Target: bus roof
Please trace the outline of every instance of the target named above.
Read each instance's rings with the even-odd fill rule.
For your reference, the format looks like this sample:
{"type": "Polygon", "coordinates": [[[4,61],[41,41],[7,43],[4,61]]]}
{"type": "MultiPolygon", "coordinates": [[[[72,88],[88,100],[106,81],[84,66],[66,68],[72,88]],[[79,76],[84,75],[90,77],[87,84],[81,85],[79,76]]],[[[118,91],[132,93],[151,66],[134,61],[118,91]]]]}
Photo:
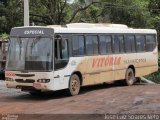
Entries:
{"type": "Polygon", "coordinates": [[[47,28],[54,29],[54,33],[82,33],[80,34],[87,33],[135,33],[140,34],[138,33],[143,34],[157,34],[156,30],[154,29],[138,29],[130,28],[126,25],[120,24],[107,24],[99,23],[95,24],[89,23],[70,23],[72,24],[60,25],[56,25],[40,26],[36,26],[20,27],[15,27],[18,28],[31,28],[29,27],[36,28],[47,28]]]}
{"type": "Polygon", "coordinates": [[[157,33],[156,30],[152,29],[138,29],[130,28],[126,25],[120,24],[107,24],[99,23],[95,24],[89,23],[70,23],[72,24],[62,25],[52,25],[46,26],[49,28],[53,28],[55,33],[136,33],[155,34],[157,33]]]}

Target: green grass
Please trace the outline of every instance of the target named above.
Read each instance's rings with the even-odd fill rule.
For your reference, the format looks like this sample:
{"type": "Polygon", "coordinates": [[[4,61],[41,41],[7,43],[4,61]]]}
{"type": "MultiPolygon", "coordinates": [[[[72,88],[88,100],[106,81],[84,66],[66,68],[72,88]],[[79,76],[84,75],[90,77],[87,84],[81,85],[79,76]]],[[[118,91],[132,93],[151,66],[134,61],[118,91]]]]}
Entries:
{"type": "Polygon", "coordinates": [[[158,64],[159,68],[158,71],[146,76],[145,77],[145,78],[154,82],[160,84],[160,51],[159,51],[158,64]]]}
{"type": "Polygon", "coordinates": [[[160,84],[160,70],[158,70],[158,71],[149,75],[145,76],[145,78],[154,82],[160,84]]]}

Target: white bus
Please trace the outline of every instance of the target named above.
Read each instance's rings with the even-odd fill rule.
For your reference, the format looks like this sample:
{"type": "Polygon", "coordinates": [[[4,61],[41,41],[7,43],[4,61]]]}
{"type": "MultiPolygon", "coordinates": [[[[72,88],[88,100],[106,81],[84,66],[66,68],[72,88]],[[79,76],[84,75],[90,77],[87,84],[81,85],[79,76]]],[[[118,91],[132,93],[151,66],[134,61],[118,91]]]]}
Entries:
{"type": "Polygon", "coordinates": [[[104,83],[108,83],[119,80],[123,80],[125,84],[129,86],[133,84],[136,80],[136,78],[152,73],[158,70],[158,61],[157,38],[157,34],[156,30],[150,29],[137,29],[129,28],[125,25],[113,24],[101,24],[74,23],[61,26],[50,26],[42,27],[38,26],[22,27],[17,27],[12,29],[10,35],[9,48],[5,74],[6,78],[6,86],[9,88],[15,88],[20,89],[24,91],[30,92],[32,94],[48,91],[55,91],[65,89],[67,89],[71,95],[77,95],[79,92],[81,87],[91,85],[104,83]]]}

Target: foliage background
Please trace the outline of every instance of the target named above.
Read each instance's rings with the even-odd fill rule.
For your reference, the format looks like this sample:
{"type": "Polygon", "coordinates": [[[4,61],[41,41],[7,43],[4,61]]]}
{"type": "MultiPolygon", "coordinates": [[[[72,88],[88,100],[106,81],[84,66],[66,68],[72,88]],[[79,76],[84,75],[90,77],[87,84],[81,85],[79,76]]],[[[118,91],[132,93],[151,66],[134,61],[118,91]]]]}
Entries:
{"type": "MultiPolygon", "coordinates": [[[[105,23],[110,23],[125,24],[129,26],[129,27],[140,28],[153,28],[158,30],[156,31],[160,31],[160,0],[75,0],[72,4],[68,2],[66,2],[70,0],[29,0],[30,2],[30,24],[34,23],[36,25],[41,25],[60,24],[64,24],[72,22],[79,22],[100,23],[98,22],[105,23]]],[[[23,26],[23,0],[0,0],[0,34],[5,33],[9,33],[12,27],[19,26],[23,26]]]]}

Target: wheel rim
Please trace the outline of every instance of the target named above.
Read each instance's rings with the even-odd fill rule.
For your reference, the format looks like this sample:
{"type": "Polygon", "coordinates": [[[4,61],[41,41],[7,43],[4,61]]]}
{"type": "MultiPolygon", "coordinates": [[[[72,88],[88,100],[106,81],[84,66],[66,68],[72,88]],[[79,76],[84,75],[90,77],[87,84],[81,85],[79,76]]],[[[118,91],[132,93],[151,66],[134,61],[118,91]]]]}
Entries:
{"type": "Polygon", "coordinates": [[[75,78],[74,78],[71,83],[72,88],[71,86],[71,88],[73,93],[77,93],[79,90],[79,84],[77,79],[75,78]]]}
{"type": "Polygon", "coordinates": [[[128,81],[131,85],[134,81],[134,74],[131,70],[128,74],[128,81]]]}

